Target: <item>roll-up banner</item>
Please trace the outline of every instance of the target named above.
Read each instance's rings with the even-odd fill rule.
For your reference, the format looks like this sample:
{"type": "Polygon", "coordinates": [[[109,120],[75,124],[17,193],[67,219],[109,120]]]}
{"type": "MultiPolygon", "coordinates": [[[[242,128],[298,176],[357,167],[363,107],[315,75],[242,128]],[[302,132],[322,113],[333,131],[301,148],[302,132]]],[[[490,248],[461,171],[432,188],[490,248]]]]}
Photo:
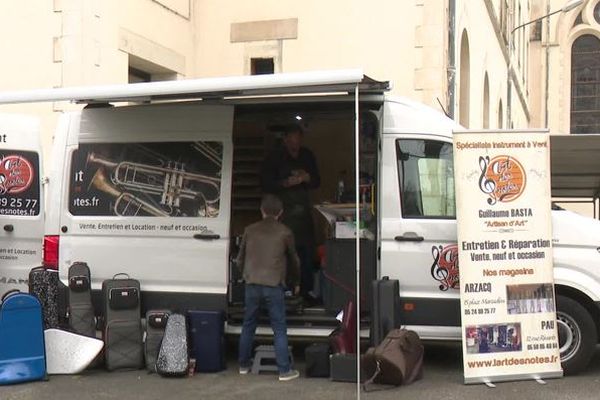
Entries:
{"type": "Polygon", "coordinates": [[[549,134],[545,131],[530,131],[478,132],[454,132],[454,150],[457,215],[463,354],[465,383],[483,383],[514,380],[562,377],[559,352],[553,277],[549,144],[549,134]]]}

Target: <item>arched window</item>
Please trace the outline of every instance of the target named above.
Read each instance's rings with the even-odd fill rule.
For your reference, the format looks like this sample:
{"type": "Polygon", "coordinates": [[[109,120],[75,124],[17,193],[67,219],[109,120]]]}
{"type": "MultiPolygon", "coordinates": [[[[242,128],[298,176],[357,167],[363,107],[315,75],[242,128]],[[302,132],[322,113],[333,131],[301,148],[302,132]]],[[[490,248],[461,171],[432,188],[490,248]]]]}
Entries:
{"type": "Polygon", "coordinates": [[[592,35],[584,35],[575,40],[572,47],[571,58],[571,133],[600,133],[600,39],[592,35]]]}
{"type": "Polygon", "coordinates": [[[460,72],[459,105],[459,123],[464,127],[468,128],[469,127],[470,87],[470,63],[469,40],[466,31],[464,31],[461,38],[460,63],[460,72]]]}
{"type": "Polygon", "coordinates": [[[498,111],[498,115],[497,128],[502,129],[503,129],[503,107],[502,100],[499,100],[498,111]]]}
{"type": "Polygon", "coordinates": [[[484,129],[488,129],[490,124],[489,123],[489,81],[487,72],[486,71],[484,79],[483,98],[483,127],[484,129]]]}

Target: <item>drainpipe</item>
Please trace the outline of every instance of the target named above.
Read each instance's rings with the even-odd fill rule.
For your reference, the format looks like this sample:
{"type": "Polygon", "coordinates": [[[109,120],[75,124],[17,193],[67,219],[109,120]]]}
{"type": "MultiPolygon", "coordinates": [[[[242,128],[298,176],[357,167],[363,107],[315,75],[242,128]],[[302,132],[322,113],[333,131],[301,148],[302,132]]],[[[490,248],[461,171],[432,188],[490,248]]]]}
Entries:
{"type": "MultiPolygon", "coordinates": [[[[544,123],[544,127],[548,129],[548,115],[549,93],[549,72],[550,64],[549,66],[550,48],[550,21],[551,20],[547,19],[546,24],[546,31],[545,66],[545,102],[544,123]]],[[[550,14],[550,2],[546,2],[546,14],[550,14]]]]}
{"type": "Polygon", "coordinates": [[[456,81],[456,53],[455,38],[456,34],[455,32],[456,10],[456,0],[448,0],[448,56],[447,79],[447,83],[448,103],[447,105],[448,115],[451,119],[455,119],[455,103],[456,81]]]}

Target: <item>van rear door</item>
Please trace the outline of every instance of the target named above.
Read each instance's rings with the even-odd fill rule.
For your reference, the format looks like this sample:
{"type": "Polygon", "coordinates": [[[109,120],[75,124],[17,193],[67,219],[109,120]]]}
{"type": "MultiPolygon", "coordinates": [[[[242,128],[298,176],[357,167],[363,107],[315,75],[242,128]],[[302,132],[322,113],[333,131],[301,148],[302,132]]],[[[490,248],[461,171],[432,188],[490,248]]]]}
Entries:
{"type": "Polygon", "coordinates": [[[232,106],[210,106],[195,104],[172,103],[172,104],[83,109],[80,124],[69,132],[65,162],[63,201],[60,222],[59,262],[61,278],[65,281],[69,266],[75,261],[85,261],[90,265],[93,290],[98,291],[103,281],[118,273],[125,273],[141,281],[143,308],[191,309],[225,308],[226,304],[230,214],[233,110],[232,106]]]}
{"type": "Polygon", "coordinates": [[[40,264],[42,256],[42,244],[44,228],[43,198],[42,194],[41,173],[40,130],[37,119],[25,116],[0,114],[0,295],[11,289],[27,290],[28,273],[30,269],[40,264]]]}

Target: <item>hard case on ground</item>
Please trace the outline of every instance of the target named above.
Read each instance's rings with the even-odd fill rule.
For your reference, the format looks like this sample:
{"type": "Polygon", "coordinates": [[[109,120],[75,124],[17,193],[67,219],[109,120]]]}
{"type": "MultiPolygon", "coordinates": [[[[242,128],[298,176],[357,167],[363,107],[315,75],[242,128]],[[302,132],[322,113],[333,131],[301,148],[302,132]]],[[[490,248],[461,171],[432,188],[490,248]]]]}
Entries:
{"type": "Polygon", "coordinates": [[[144,367],[143,352],[143,334],[140,313],[141,305],[139,280],[131,279],[127,274],[117,274],[111,279],[104,281],[102,285],[102,295],[104,324],[103,335],[105,346],[105,361],[107,370],[124,369],[139,369],[144,367]]]}
{"type": "Polygon", "coordinates": [[[43,321],[41,304],[35,296],[14,291],[6,293],[0,306],[0,385],[46,379],[46,365],[43,321]]]}
{"type": "Polygon", "coordinates": [[[216,372],[225,369],[226,363],[225,364],[224,317],[223,311],[188,311],[188,316],[191,346],[191,356],[196,359],[196,371],[203,372],[216,372]]]}
{"type": "MultiPolygon", "coordinates": [[[[357,372],[356,368],[357,358],[357,354],[332,354],[330,357],[330,378],[332,381],[345,382],[357,382],[357,372]]],[[[363,383],[366,378],[363,370],[361,368],[361,375],[360,379],[363,383]]]]}
{"type": "Polygon", "coordinates": [[[184,376],[188,371],[188,365],[189,363],[186,318],[180,314],[171,314],[168,319],[164,337],[162,341],[156,364],[156,369],[159,374],[163,376],[184,376]]]}
{"type": "Polygon", "coordinates": [[[75,262],[70,267],[68,273],[69,305],[69,326],[72,331],[78,334],[96,338],[96,325],[93,307],[91,297],[91,276],[89,266],[84,262],[75,262]]]}
{"type": "Polygon", "coordinates": [[[391,280],[387,277],[384,277],[380,280],[372,281],[372,298],[371,319],[370,336],[371,346],[377,346],[385,337],[389,331],[400,327],[400,309],[399,280],[391,280]]]}
{"type": "MultiPolygon", "coordinates": [[[[325,267],[323,271],[324,283],[323,298],[324,306],[328,312],[337,314],[348,301],[355,298],[356,290],[356,274],[355,239],[331,239],[326,242],[325,267]]],[[[371,294],[371,282],[375,276],[375,267],[374,263],[376,251],[376,241],[360,239],[361,253],[361,310],[369,311],[371,294]]]]}
{"type": "Polygon", "coordinates": [[[58,271],[41,266],[32,269],[29,274],[29,292],[40,300],[42,308],[45,329],[59,327],[59,280],[58,271]]]}
{"type": "Polygon", "coordinates": [[[144,344],[144,348],[146,369],[151,372],[156,372],[156,363],[165,331],[170,312],[169,310],[151,310],[146,313],[146,335],[144,344]]]}
{"type": "Polygon", "coordinates": [[[329,344],[325,343],[314,343],[305,348],[305,375],[308,377],[330,377],[330,359],[331,349],[329,344]]]}

